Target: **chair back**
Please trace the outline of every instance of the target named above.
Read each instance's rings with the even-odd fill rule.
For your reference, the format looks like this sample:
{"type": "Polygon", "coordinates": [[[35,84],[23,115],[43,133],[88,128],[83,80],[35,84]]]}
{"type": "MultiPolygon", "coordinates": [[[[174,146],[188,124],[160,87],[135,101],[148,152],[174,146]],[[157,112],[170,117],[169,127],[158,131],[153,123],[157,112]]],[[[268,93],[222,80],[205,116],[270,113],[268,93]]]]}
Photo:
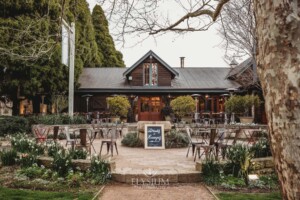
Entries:
{"type": "Polygon", "coordinates": [[[108,137],[112,140],[110,141],[115,141],[118,137],[118,131],[117,126],[115,126],[108,129],[108,137]]]}
{"type": "Polygon", "coordinates": [[[190,127],[186,127],[186,132],[188,137],[189,143],[192,143],[192,136],[191,138],[192,133],[192,129],[190,127]]]}
{"type": "Polygon", "coordinates": [[[226,129],[224,128],[219,128],[221,129],[217,129],[217,141],[215,142],[219,143],[223,143],[226,136],[226,129]]]}
{"type": "Polygon", "coordinates": [[[69,131],[69,127],[67,126],[64,127],[64,128],[66,136],[67,141],[70,141],[71,140],[69,131]]]}

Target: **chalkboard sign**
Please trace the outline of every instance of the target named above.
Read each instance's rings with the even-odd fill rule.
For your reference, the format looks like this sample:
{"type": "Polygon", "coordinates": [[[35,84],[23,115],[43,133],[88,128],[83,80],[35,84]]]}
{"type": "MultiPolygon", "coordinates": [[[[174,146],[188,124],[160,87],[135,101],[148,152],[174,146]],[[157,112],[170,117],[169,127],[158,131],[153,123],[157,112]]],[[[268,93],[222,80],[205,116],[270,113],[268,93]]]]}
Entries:
{"type": "Polygon", "coordinates": [[[145,124],[145,148],[148,149],[165,149],[165,145],[164,130],[164,125],[162,124],[145,124]]]}

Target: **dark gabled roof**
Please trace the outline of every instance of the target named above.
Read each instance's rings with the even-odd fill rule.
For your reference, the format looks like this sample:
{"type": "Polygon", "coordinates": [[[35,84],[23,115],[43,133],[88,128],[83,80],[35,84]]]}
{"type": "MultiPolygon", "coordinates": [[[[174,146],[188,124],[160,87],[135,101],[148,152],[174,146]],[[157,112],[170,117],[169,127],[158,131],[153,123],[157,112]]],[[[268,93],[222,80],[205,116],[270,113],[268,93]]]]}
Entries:
{"type": "Polygon", "coordinates": [[[154,58],[158,61],[168,70],[175,76],[178,76],[179,75],[178,72],[171,67],[163,60],[151,50],[148,52],[141,58],[129,68],[123,73],[123,76],[126,76],[137,67],[146,59],[150,56],[154,56],[152,57],[154,58]]]}
{"type": "Polygon", "coordinates": [[[175,68],[179,76],[175,77],[172,81],[170,86],[159,86],[155,87],[139,86],[130,86],[127,80],[122,75],[128,70],[125,68],[84,68],[82,73],[79,78],[80,87],[76,92],[92,91],[97,92],[109,92],[113,91],[118,92],[133,92],[131,93],[140,92],[146,93],[149,92],[155,92],[159,93],[164,92],[192,92],[190,91],[199,92],[203,91],[212,92],[226,92],[226,88],[238,88],[241,86],[239,84],[231,80],[225,79],[226,76],[229,72],[230,68],[175,68]]]}
{"type": "Polygon", "coordinates": [[[254,59],[251,57],[247,59],[235,67],[230,70],[226,77],[226,78],[230,78],[234,76],[238,76],[242,74],[245,70],[252,66],[254,62],[254,59]]]}

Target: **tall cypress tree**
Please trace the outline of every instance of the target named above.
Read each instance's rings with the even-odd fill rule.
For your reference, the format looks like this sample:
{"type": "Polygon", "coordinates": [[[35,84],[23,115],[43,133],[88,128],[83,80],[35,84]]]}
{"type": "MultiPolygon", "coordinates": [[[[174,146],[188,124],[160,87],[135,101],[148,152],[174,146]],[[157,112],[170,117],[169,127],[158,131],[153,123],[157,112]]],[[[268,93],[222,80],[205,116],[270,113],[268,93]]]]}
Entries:
{"type": "MultiPolygon", "coordinates": [[[[62,12],[61,0],[43,0],[39,1],[33,0],[17,0],[13,1],[9,0],[0,0],[0,36],[0,49],[9,49],[13,53],[3,54],[0,51],[0,76],[0,94],[7,94],[14,100],[14,105],[18,105],[18,95],[25,95],[28,99],[43,93],[50,95],[66,92],[68,89],[68,68],[61,64],[61,39],[59,35],[61,30],[60,21],[61,13],[67,21],[76,23],[76,47],[75,70],[75,81],[77,81],[83,67],[101,67],[103,57],[98,49],[94,33],[91,16],[88,6],[85,0],[65,0],[64,12],[62,12]],[[37,50],[43,46],[50,49],[47,53],[39,56],[35,59],[27,59],[22,55],[27,55],[33,48],[37,50]],[[41,40],[41,44],[36,43],[41,40]]],[[[18,114],[15,108],[13,113],[18,114]]]]}
{"type": "Polygon", "coordinates": [[[123,61],[121,52],[117,51],[115,48],[114,42],[110,34],[109,33],[108,22],[102,9],[100,5],[96,5],[93,10],[92,15],[93,25],[94,25],[96,41],[99,49],[103,55],[104,57],[102,66],[105,67],[125,67],[124,61],[123,61]]]}

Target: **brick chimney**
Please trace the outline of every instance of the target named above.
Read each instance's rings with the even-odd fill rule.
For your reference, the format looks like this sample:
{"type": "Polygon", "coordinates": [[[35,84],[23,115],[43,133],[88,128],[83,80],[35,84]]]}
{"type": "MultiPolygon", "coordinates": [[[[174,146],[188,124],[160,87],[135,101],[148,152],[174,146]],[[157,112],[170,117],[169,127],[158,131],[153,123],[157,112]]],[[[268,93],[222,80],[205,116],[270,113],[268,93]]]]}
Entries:
{"type": "Polygon", "coordinates": [[[184,68],[184,61],[185,57],[180,57],[180,67],[183,68],[184,68]]]}

